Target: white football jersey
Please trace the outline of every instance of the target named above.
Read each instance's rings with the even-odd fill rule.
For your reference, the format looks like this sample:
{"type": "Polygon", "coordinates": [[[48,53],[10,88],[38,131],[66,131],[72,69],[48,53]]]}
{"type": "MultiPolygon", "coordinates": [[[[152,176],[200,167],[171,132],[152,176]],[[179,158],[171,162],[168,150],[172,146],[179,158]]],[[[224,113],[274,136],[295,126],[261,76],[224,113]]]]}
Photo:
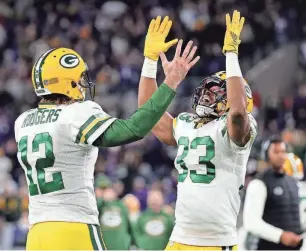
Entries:
{"type": "Polygon", "coordinates": [[[199,118],[195,115],[187,113],[183,113],[174,119],[174,126],[173,131],[178,147],[178,152],[175,161],[175,166],[178,171],[178,186],[176,208],[175,212],[176,222],[170,240],[185,244],[199,246],[229,246],[238,244],[236,224],[240,205],[239,190],[243,187],[245,179],[246,167],[252,145],[257,133],[257,125],[255,119],[249,114],[249,119],[251,126],[251,136],[249,142],[243,147],[237,146],[228,136],[226,124],[226,115],[207,123],[196,129],[197,122],[199,122],[199,118]]]}
{"type": "Polygon", "coordinates": [[[89,101],[64,105],[52,106],[44,105],[40,105],[39,108],[30,110],[20,115],[15,124],[15,136],[18,147],[18,159],[25,172],[26,177],[29,189],[29,221],[30,225],[41,222],[52,221],[78,222],[89,224],[99,224],[97,207],[94,190],[94,168],[98,153],[98,148],[92,145],[95,140],[108,128],[115,119],[106,114],[97,103],[89,101]]]}

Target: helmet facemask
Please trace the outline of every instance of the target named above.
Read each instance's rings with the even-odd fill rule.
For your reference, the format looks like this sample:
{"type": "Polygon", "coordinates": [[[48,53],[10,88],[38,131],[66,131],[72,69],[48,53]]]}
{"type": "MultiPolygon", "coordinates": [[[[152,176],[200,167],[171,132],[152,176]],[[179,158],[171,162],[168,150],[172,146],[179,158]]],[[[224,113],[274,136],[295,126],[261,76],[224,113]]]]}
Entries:
{"type": "Polygon", "coordinates": [[[85,100],[86,90],[87,88],[91,99],[92,100],[94,100],[95,92],[95,83],[93,83],[90,79],[88,70],[87,70],[82,73],[80,80],[77,84],[77,86],[81,92],[85,100]]]}
{"type": "Polygon", "coordinates": [[[196,88],[193,94],[193,107],[199,117],[215,117],[215,118],[219,117],[226,112],[226,106],[227,102],[226,95],[226,82],[214,77],[208,77],[203,80],[200,86],[196,88]]]}

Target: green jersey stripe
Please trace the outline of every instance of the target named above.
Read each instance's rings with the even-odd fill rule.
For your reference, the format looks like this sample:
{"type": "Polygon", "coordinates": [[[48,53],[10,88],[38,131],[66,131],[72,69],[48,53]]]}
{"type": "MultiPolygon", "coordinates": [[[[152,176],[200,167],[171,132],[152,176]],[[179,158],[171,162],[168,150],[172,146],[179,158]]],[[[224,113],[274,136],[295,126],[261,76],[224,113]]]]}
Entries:
{"type": "Polygon", "coordinates": [[[76,143],[79,143],[82,136],[83,129],[84,130],[97,118],[95,117],[97,116],[93,115],[81,126],[76,138],[76,143]]]}
{"type": "Polygon", "coordinates": [[[104,242],[102,235],[101,230],[99,226],[95,226],[95,227],[97,231],[98,237],[99,239],[103,250],[107,250],[107,249],[104,242]]]}
{"type": "Polygon", "coordinates": [[[95,238],[93,230],[93,226],[88,224],[88,227],[90,235],[91,242],[93,246],[94,251],[95,250],[98,250],[98,248],[95,238]]]}
{"type": "Polygon", "coordinates": [[[102,113],[98,113],[100,114],[93,115],[81,126],[78,133],[76,138],[75,143],[80,143],[81,139],[83,136],[83,132],[86,131],[87,128],[95,119],[100,118],[104,118],[102,117],[106,115],[102,113]]]}
{"type": "Polygon", "coordinates": [[[110,119],[112,118],[110,117],[109,117],[105,119],[100,121],[96,124],[84,135],[85,137],[85,142],[87,145],[89,137],[91,137],[91,135],[97,131],[97,129],[101,127],[104,123],[110,119]]]}
{"type": "Polygon", "coordinates": [[[98,250],[101,251],[103,250],[100,238],[99,237],[98,230],[97,232],[97,227],[95,225],[91,225],[92,227],[93,232],[94,236],[97,246],[98,250]]]}

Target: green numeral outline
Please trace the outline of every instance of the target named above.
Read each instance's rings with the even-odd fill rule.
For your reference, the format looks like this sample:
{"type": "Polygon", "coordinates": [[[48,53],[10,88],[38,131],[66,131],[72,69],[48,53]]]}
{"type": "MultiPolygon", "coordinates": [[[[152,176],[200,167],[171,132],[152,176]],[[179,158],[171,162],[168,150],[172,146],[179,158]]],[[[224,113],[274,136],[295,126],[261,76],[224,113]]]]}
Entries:
{"type": "Polygon", "coordinates": [[[49,133],[45,132],[46,133],[40,133],[35,136],[32,142],[32,152],[38,152],[40,143],[45,145],[45,158],[41,158],[37,159],[35,166],[37,173],[37,184],[34,183],[32,175],[32,168],[28,162],[28,136],[22,137],[18,145],[18,151],[21,152],[21,159],[27,170],[26,173],[29,183],[29,192],[31,196],[38,195],[39,193],[37,185],[38,183],[39,189],[41,194],[49,193],[61,190],[65,188],[64,185],[61,172],[57,172],[52,174],[53,181],[46,182],[45,176],[45,172],[44,168],[53,167],[55,161],[55,157],[53,151],[53,145],[52,138],[49,133]]]}
{"type": "Polygon", "coordinates": [[[39,194],[38,188],[36,184],[34,184],[32,176],[32,168],[28,162],[27,155],[28,149],[27,144],[28,138],[27,136],[23,136],[19,142],[18,147],[18,151],[21,152],[21,159],[27,170],[26,173],[29,183],[29,190],[30,196],[33,196],[39,194]]]}
{"type": "Polygon", "coordinates": [[[188,174],[188,170],[184,161],[182,160],[187,156],[189,149],[189,141],[188,137],[180,137],[178,141],[178,145],[182,145],[184,147],[183,149],[183,153],[177,158],[176,163],[180,165],[182,167],[183,171],[183,173],[179,174],[178,179],[179,182],[183,182],[187,176],[188,174]]]}
{"type": "Polygon", "coordinates": [[[206,145],[206,156],[199,156],[199,165],[206,165],[207,174],[200,174],[195,170],[190,170],[190,178],[193,183],[202,183],[209,184],[215,177],[215,165],[211,161],[215,156],[215,144],[213,140],[212,140],[210,136],[201,137],[197,137],[191,141],[190,148],[189,147],[189,141],[188,137],[181,136],[178,141],[178,145],[183,145],[184,149],[182,155],[178,156],[176,163],[180,165],[184,172],[178,176],[178,181],[183,182],[187,176],[188,172],[187,167],[183,159],[188,155],[189,149],[196,149],[200,145],[206,145]]]}

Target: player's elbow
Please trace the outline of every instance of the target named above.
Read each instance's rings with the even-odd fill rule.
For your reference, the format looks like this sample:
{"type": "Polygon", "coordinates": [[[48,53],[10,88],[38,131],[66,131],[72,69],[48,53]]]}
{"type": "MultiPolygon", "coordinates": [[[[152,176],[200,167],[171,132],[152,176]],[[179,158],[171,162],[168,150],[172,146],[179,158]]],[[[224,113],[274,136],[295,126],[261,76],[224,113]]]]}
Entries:
{"type": "Polygon", "coordinates": [[[238,115],[243,115],[247,113],[247,102],[246,98],[235,97],[234,99],[228,100],[228,101],[230,105],[230,113],[238,115]]]}
{"type": "Polygon", "coordinates": [[[247,115],[246,110],[237,109],[235,110],[230,111],[230,115],[232,124],[235,126],[240,127],[244,127],[242,126],[246,123],[247,119],[247,115]]]}
{"type": "MultiPolygon", "coordinates": [[[[257,224],[258,226],[257,222],[258,224],[258,219],[257,219],[253,217],[248,215],[244,215],[243,220],[243,225],[246,231],[256,235],[257,233],[258,235],[257,224]]],[[[259,222],[261,220],[260,218],[259,222]]]]}
{"type": "Polygon", "coordinates": [[[153,133],[158,139],[158,140],[167,145],[172,146],[176,146],[177,144],[173,136],[166,135],[162,135],[154,133],[154,130],[153,133]]]}
{"type": "Polygon", "coordinates": [[[250,218],[245,218],[244,216],[243,221],[243,225],[246,231],[249,232],[253,232],[254,228],[253,230],[252,220],[248,219],[250,218]]]}
{"type": "Polygon", "coordinates": [[[152,130],[153,134],[163,143],[172,146],[177,146],[176,141],[172,133],[172,130],[167,128],[164,128],[158,124],[154,126],[152,130]]]}

